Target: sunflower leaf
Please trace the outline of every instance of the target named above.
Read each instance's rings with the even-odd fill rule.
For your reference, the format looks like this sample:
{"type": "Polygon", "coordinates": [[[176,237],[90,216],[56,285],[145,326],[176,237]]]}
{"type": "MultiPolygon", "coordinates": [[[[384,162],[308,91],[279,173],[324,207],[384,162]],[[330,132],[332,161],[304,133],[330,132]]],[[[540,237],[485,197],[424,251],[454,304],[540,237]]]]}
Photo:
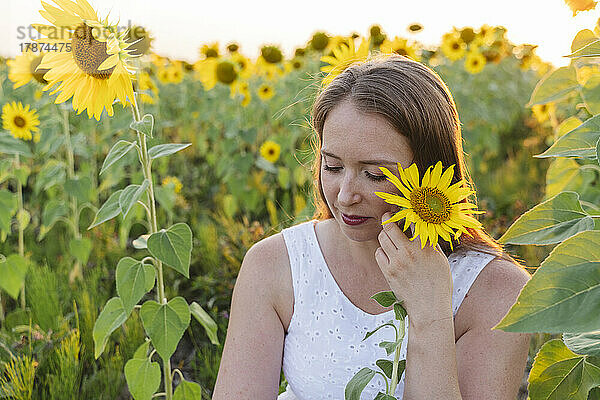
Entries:
{"type": "Polygon", "coordinates": [[[4,132],[0,132],[0,153],[13,154],[17,154],[29,157],[33,156],[27,144],[22,141],[15,138],[11,135],[4,132]]]}
{"type": "Polygon", "coordinates": [[[148,154],[152,160],[161,157],[169,155],[184,149],[191,145],[193,143],[179,144],[171,143],[169,144],[163,144],[155,146],[149,149],[148,154]]]}
{"type": "Polygon", "coordinates": [[[498,240],[500,243],[515,244],[531,244],[542,245],[559,243],[571,237],[580,232],[594,229],[594,220],[582,209],[577,192],[565,191],[537,205],[519,217],[498,240]]]}
{"type": "Polygon", "coordinates": [[[537,84],[526,107],[531,107],[538,104],[545,104],[550,102],[562,100],[576,90],[580,86],[577,80],[575,68],[571,66],[572,67],[561,67],[542,78],[537,84]]]}
{"type": "Polygon", "coordinates": [[[123,140],[119,140],[111,149],[105,159],[100,171],[99,175],[101,175],[112,165],[117,161],[123,157],[132,149],[136,146],[135,142],[130,142],[123,140]]]}
{"type": "Polygon", "coordinates": [[[579,233],[556,246],[536,271],[520,292],[516,302],[505,316],[493,329],[500,329],[506,332],[537,332],[558,333],[569,332],[573,333],[590,332],[597,330],[600,325],[600,317],[594,304],[600,296],[600,277],[597,264],[600,257],[600,231],[588,230],[579,233]]]}
{"type": "Polygon", "coordinates": [[[153,133],[154,119],[153,115],[149,114],[145,114],[140,121],[134,121],[130,124],[130,128],[142,133],[151,138],[153,137],[153,133]]]}

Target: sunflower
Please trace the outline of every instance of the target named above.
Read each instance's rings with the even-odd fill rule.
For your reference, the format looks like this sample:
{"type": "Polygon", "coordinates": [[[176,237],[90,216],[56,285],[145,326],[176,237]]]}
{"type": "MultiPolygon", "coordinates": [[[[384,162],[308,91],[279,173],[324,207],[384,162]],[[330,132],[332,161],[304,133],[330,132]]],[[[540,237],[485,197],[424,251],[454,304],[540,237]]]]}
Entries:
{"type": "Polygon", "coordinates": [[[240,77],[244,79],[250,78],[254,74],[255,67],[251,60],[239,53],[240,52],[235,52],[231,54],[231,61],[237,64],[237,69],[240,77]]]}
{"type": "Polygon", "coordinates": [[[281,63],[284,61],[283,54],[277,46],[268,45],[261,48],[261,53],[255,62],[257,74],[263,76],[266,76],[269,81],[285,74],[281,63]]]}
{"type": "Polygon", "coordinates": [[[264,83],[258,88],[257,94],[258,93],[259,98],[264,101],[271,99],[274,96],[275,92],[272,86],[268,84],[264,83]]]}
{"type": "Polygon", "coordinates": [[[268,140],[261,145],[260,150],[261,156],[268,161],[272,163],[276,162],[278,160],[280,153],[280,145],[272,141],[268,140]]]}
{"type": "Polygon", "coordinates": [[[472,74],[476,74],[482,71],[486,64],[486,60],[484,56],[478,51],[468,51],[465,61],[465,70],[472,74]]]}
{"type": "Polygon", "coordinates": [[[369,53],[369,41],[362,37],[362,41],[358,49],[355,49],[354,41],[353,39],[349,39],[333,50],[333,56],[323,56],[320,60],[329,64],[320,68],[321,71],[329,73],[322,79],[322,86],[324,87],[328,86],[335,77],[343,72],[348,66],[357,61],[362,61],[366,59],[369,53]]]}
{"type": "Polygon", "coordinates": [[[383,42],[380,46],[380,50],[384,53],[388,54],[395,53],[412,59],[416,61],[420,61],[420,57],[417,56],[416,52],[416,48],[408,44],[408,40],[396,36],[392,42],[386,39],[383,42]]]}
{"type": "Polygon", "coordinates": [[[205,58],[203,59],[214,58],[218,58],[220,54],[219,51],[219,44],[218,42],[214,42],[210,44],[205,44],[201,47],[200,52],[200,54],[205,58]]]}
{"type": "Polygon", "coordinates": [[[476,205],[460,201],[475,193],[465,186],[465,181],[461,180],[450,186],[453,175],[454,165],[452,165],[442,173],[442,164],[439,160],[431,172],[431,165],[425,173],[421,183],[418,168],[414,163],[404,171],[398,162],[399,178],[394,175],[385,167],[378,167],[400,191],[404,197],[383,192],[375,192],[374,194],[390,203],[404,208],[382,224],[396,222],[405,217],[405,225],[403,230],[406,231],[411,223],[415,223],[415,231],[411,241],[419,235],[421,243],[423,249],[428,239],[431,246],[435,247],[438,242],[438,236],[449,242],[452,249],[451,233],[457,241],[462,233],[472,236],[465,228],[481,229],[481,223],[468,214],[484,213],[484,211],[472,210],[476,205]]]}
{"type": "Polygon", "coordinates": [[[183,79],[184,71],[182,63],[179,61],[174,61],[172,64],[167,67],[167,71],[166,75],[167,77],[167,81],[170,83],[177,84],[181,83],[183,79]]]}
{"type": "Polygon", "coordinates": [[[183,187],[182,183],[180,181],[177,177],[171,176],[166,176],[162,181],[162,186],[164,186],[173,185],[173,189],[176,194],[180,193],[183,187]]]}
{"type": "Polygon", "coordinates": [[[462,41],[458,35],[454,34],[445,34],[443,37],[441,48],[444,55],[450,60],[455,61],[461,59],[464,55],[466,51],[466,44],[462,41]]]}
{"type": "Polygon", "coordinates": [[[150,104],[154,104],[158,96],[159,90],[158,88],[148,73],[144,71],[139,74],[139,84],[140,98],[142,102],[150,104]]]}
{"type": "Polygon", "coordinates": [[[285,62],[284,64],[284,68],[286,73],[289,73],[296,70],[300,70],[304,65],[304,60],[303,62],[302,58],[296,56],[292,59],[285,62]]]}
{"type": "Polygon", "coordinates": [[[6,103],[3,107],[2,112],[3,128],[11,132],[12,136],[18,139],[28,140],[26,141],[32,140],[32,132],[34,132],[33,140],[36,144],[40,139],[40,135],[38,126],[40,123],[35,109],[30,109],[29,105],[24,106],[20,101],[19,103],[13,102],[11,103],[6,103]]]}
{"type": "Polygon", "coordinates": [[[550,118],[550,113],[555,113],[556,108],[554,102],[550,102],[550,103],[534,105],[532,107],[532,112],[537,121],[541,124],[550,118]]]}
{"type": "Polygon", "coordinates": [[[241,104],[243,107],[247,107],[247,106],[250,102],[252,97],[250,93],[248,82],[244,81],[241,81],[238,87],[238,93],[240,93],[241,94],[243,98],[241,104]]]}
{"type": "Polygon", "coordinates": [[[56,98],[55,103],[63,103],[72,97],[73,108],[79,113],[86,109],[89,119],[93,115],[98,121],[105,107],[109,116],[113,115],[113,102],[118,98],[124,108],[129,100],[134,102],[132,80],[133,68],[127,63],[132,56],[127,48],[129,45],[126,41],[127,30],[120,33],[117,26],[109,24],[107,18],[101,21],[87,0],[77,0],[77,3],[67,0],[54,0],[62,8],[56,8],[42,1],[43,10],[39,13],[53,25],[31,24],[42,35],[47,34],[52,37],[39,39],[35,41],[56,45],[58,50],[47,53],[43,58],[38,68],[50,69],[43,77],[49,82],[42,90],[46,91],[60,83],[51,93],[61,92],[56,98]],[[68,37],[55,38],[57,30],[61,32],[69,31],[68,37]]]}
{"type": "Polygon", "coordinates": [[[32,80],[34,80],[44,85],[48,83],[47,81],[43,79],[43,75],[48,71],[43,69],[37,70],[36,69],[39,65],[43,57],[47,53],[23,52],[21,56],[16,56],[14,60],[8,60],[7,63],[10,69],[9,70],[8,78],[14,83],[14,90],[26,84],[32,80]]]}
{"type": "Polygon", "coordinates": [[[565,2],[571,9],[573,13],[573,17],[575,17],[579,11],[586,11],[594,9],[596,6],[597,2],[590,0],[565,0],[565,2]]]}
{"type": "Polygon", "coordinates": [[[240,81],[239,64],[229,59],[211,57],[205,60],[199,60],[194,65],[194,69],[196,72],[196,76],[202,83],[206,91],[210,90],[219,82],[230,87],[230,98],[234,98],[240,81]]]}
{"type": "Polygon", "coordinates": [[[129,44],[128,50],[134,50],[130,53],[133,55],[141,55],[148,54],[151,50],[154,39],[150,32],[145,28],[141,26],[133,25],[129,30],[127,35],[126,40],[129,44]]]}

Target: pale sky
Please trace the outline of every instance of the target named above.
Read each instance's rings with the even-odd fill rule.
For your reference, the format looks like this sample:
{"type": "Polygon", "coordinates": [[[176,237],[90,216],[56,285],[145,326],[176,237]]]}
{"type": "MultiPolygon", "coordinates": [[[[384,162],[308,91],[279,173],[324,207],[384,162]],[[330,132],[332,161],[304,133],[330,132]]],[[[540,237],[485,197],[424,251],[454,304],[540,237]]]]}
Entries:
{"type": "MultiPolygon", "coordinates": [[[[257,56],[261,45],[268,44],[280,45],[286,56],[290,56],[295,48],[303,46],[316,30],[322,30],[332,35],[348,35],[354,31],[364,36],[368,36],[368,27],[377,22],[389,37],[399,36],[418,40],[427,45],[439,44],[442,35],[454,26],[458,28],[470,26],[476,29],[482,24],[501,25],[507,28],[507,37],[515,44],[532,44],[540,46],[535,50],[541,58],[551,62],[557,67],[567,65],[570,59],[561,57],[570,53],[570,44],[575,34],[582,29],[592,29],[600,16],[600,9],[579,13],[575,18],[563,0],[473,0],[389,1],[385,0],[358,2],[349,1],[304,0],[300,1],[272,0],[185,1],[181,0],[89,0],[100,16],[105,17],[110,10],[110,21],[120,20],[119,26],[126,26],[128,21],[148,28],[155,38],[154,49],[158,54],[194,62],[198,57],[198,49],[203,44],[218,40],[222,51],[227,43],[234,40],[240,44],[242,53],[252,58],[257,56]],[[406,27],[413,22],[421,23],[425,29],[416,35],[407,33],[406,27]]],[[[0,16],[0,55],[12,57],[20,53],[19,44],[28,40],[17,36],[19,26],[26,27],[33,23],[48,23],[39,13],[42,3],[38,0],[0,0],[2,12],[0,16]]]]}

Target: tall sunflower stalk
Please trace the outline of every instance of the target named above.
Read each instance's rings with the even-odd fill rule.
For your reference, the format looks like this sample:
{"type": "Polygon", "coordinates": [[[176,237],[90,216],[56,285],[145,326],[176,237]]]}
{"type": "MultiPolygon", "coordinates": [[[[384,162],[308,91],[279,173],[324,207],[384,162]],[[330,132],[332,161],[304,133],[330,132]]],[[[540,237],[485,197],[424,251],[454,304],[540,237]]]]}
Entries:
{"type": "MultiPolygon", "coordinates": [[[[63,128],[63,132],[65,139],[67,166],[67,176],[69,180],[75,179],[74,160],[74,156],[70,132],[69,111],[65,108],[61,108],[63,128]]],[[[77,199],[74,195],[67,194],[67,196],[71,210],[71,224],[73,231],[74,238],[79,241],[82,237],[79,227],[79,215],[77,199]]],[[[72,284],[77,279],[83,279],[80,260],[76,257],[75,258],[73,268],[69,276],[69,280],[72,284]]]]}
{"type": "Polygon", "coordinates": [[[153,138],[154,118],[150,113],[141,116],[132,81],[135,68],[128,63],[134,58],[130,46],[136,43],[126,41],[128,32],[119,32],[117,26],[99,18],[87,0],[55,0],[60,9],[41,2],[44,9],[39,12],[54,26],[34,25],[43,35],[56,27],[72,32],[72,38],[56,40],[45,38],[38,41],[60,44],[66,42],[68,50],[46,54],[38,67],[48,69],[44,75],[47,85],[44,90],[54,89],[52,93],[60,92],[55,101],[61,103],[73,97],[72,106],[79,114],[86,109],[89,118],[93,117],[99,121],[105,109],[109,116],[113,116],[113,103],[117,100],[125,107],[131,107],[133,118],[130,127],[137,133],[137,141],[119,140],[108,152],[99,173],[101,175],[135,148],[142,169],[144,180],[139,184],[132,184],[111,194],[97,211],[90,229],[120,215],[125,218],[136,204],[141,205],[147,213],[149,232],[133,242],[137,249],[147,249],[151,255],[139,260],[129,257],[121,258],[116,267],[116,287],[118,295],[108,300],[95,322],[93,332],[95,359],[102,354],[112,332],[124,323],[134,310],[138,310],[148,339],[139,346],[133,357],[125,365],[124,371],[130,393],[135,400],[163,396],[168,400],[190,394],[201,397],[201,388],[197,383],[185,381],[180,370],[171,371],[170,359],[189,324],[193,315],[206,330],[211,341],[217,346],[216,324],[198,303],[189,304],[181,295],[167,300],[164,287],[163,264],[188,278],[192,246],[192,231],[186,223],[177,223],[165,229],[159,229],[151,165],[154,159],[167,156],[186,148],[191,144],[161,144],[148,148],[147,137],[153,138]],[[164,392],[156,393],[161,383],[160,364],[151,360],[156,352],[162,360],[164,392]],[[156,285],[156,300],[147,300],[137,305],[156,285]],[[180,373],[182,380],[173,394],[173,373],[180,373]]]}
{"type": "MultiPolygon", "coordinates": [[[[22,257],[24,257],[24,231],[25,225],[24,220],[26,213],[24,209],[23,202],[23,186],[20,179],[18,178],[16,179],[17,187],[17,205],[18,203],[17,219],[16,217],[18,228],[18,254],[22,257]]],[[[21,307],[24,311],[26,307],[25,292],[25,285],[23,284],[21,288],[21,307]]],[[[21,167],[19,154],[17,153],[15,156],[15,164],[17,171],[21,167]]]]}

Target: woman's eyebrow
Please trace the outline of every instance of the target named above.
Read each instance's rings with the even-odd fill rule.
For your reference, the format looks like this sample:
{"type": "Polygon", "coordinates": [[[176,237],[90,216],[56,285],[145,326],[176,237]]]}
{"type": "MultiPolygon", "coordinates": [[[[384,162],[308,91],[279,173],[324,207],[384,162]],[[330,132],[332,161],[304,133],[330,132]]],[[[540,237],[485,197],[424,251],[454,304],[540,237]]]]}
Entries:
{"type": "MultiPolygon", "coordinates": [[[[359,161],[359,163],[373,165],[381,165],[383,164],[394,165],[394,167],[397,163],[392,161],[386,160],[362,160],[364,161],[359,161]]],[[[337,159],[341,159],[341,158],[325,150],[321,149],[321,153],[326,155],[337,159]]]]}

